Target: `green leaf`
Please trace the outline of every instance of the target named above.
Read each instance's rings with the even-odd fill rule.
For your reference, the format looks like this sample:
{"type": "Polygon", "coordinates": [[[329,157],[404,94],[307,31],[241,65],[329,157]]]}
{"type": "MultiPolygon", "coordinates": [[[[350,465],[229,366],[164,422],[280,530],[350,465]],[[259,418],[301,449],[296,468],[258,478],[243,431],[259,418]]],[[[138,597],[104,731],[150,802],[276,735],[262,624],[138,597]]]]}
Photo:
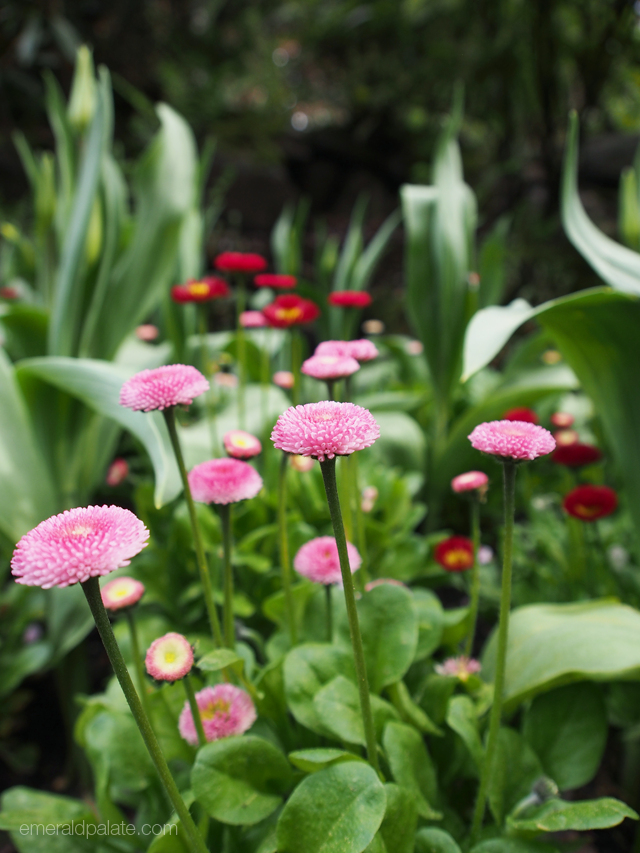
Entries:
{"type": "Polygon", "coordinates": [[[387,217],[367,246],[362,252],[354,265],[348,289],[365,290],[388,245],[391,236],[402,220],[402,214],[401,210],[396,210],[387,217]]]}
{"type": "MultiPolygon", "coordinates": [[[[313,699],[313,705],[318,719],[325,730],[340,740],[355,744],[366,745],[359,695],[356,684],[339,674],[327,684],[318,690],[313,699]]],[[[379,734],[390,719],[396,719],[397,715],[393,707],[377,696],[371,696],[371,706],[376,730],[379,734]]]]}
{"type": "Polygon", "coordinates": [[[381,435],[371,450],[373,456],[380,459],[386,466],[397,466],[407,470],[423,470],[426,447],[424,433],[415,419],[406,413],[397,411],[392,412],[376,411],[374,416],[380,428],[381,435]]]}
{"type": "Polygon", "coordinates": [[[84,729],[84,737],[87,755],[95,769],[106,768],[111,786],[114,792],[112,798],[117,801],[126,792],[146,790],[156,779],[156,773],[150,757],[133,717],[127,713],[119,713],[103,710],[91,718],[84,729]]]}
{"type": "Polygon", "coordinates": [[[412,593],[418,617],[418,641],[414,660],[418,661],[428,657],[439,647],[442,636],[443,630],[443,608],[439,599],[431,590],[420,588],[414,588],[412,593]]]}
{"type": "Polygon", "coordinates": [[[448,704],[446,718],[447,724],[461,737],[468,749],[477,768],[481,769],[484,759],[484,751],[478,728],[478,720],[475,706],[471,698],[465,695],[452,696],[448,704]]]}
{"type": "Polygon", "coordinates": [[[585,682],[565,686],[535,698],[524,716],[523,735],[540,760],[545,773],[553,779],[561,790],[578,788],[588,783],[594,776],[600,764],[606,744],[608,729],[606,710],[601,690],[593,684],[585,682]]]}
{"type": "Polygon", "coordinates": [[[508,819],[509,829],[514,832],[556,832],[568,830],[576,830],[581,831],[606,828],[618,825],[627,817],[637,820],[640,819],[635,811],[617,799],[607,797],[594,800],[573,802],[556,799],[549,800],[526,817],[517,819],[508,819]]]}
{"type": "Polygon", "coordinates": [[[95,823],[97,819],[84,802],[67,797],[47,793],[19,786],[6,790],[2,796],[2,810],[0,814],[0,829],[12,831],[18,831],[22,825],[32,826],[39,824],[58,826],[74,825],[83,821],[95,823]]]}
{"type": "Polygon", "coordinates": [[[385,815],[379,831],[387,851],[395,853],[413,853],[418,815],[415,799],[407,790],[393,783],[389,783],[384,786],[387,803],[385,815]]]}
{"type": "Polygon", "coordinates": [[[531,792],[534,784],[543,774],[541,765],[536,755],[516,731],[503,726],[499,731],[496,755],[494,759],[493,770],[488,789],[488,800],[491,811],[498,825],[502,824],[504,816],[518,803],[531,792]]]}
{"type": "MultiPolygon", "coordinates": [[[[547,843],[517,838],[503,837],[488,839],[473,847],[471,853],[559,853],[558,848],[547,843]]],[[[421,851],[416,851],[416,853],[421,853],[421,851]]]]}
{"type": "Polygon", "coordinates": [[[382,822],[385,813],[386,801],[385,789],[374,770],[365,762],[350,762],[333,765],[309,776],[297,787],[288,801],[278,821],[277,837],[279,853],[361,853],[371,842],[382,822]]]}
{"type": "Polygon", "coordinates": [[[62,589],[54,588],[48,591],[46,603],[47,635],[53,647],[53,658],[55,663],[60,660],[86,637],[95,624],[83,592],[79,584],[62,589]]]}
{"type": "Polygon", "coordinates": [[[338,749],[328,748],[320,748],[316,749],[311,749],[299,750],[288,754],[289,761],[296,767],[306,773],[313,773],[340,762],[356,760],[357,761],[364,761],[361,757],[350,752],[338,749]]]}
{"type": "Polygon", "coordinates": [[[428,734],[433,734],[437,736],[442,736],[443,732],[429,717],[421,707],[414,702],[405,683],[401,681],[393,685],[388,685],[387,692],[402,721],[407,723],[413,726],[423,733],[428,734]]]}
{"type": "Polygon", "coordinates": [[[24,678],[44,667],[50,662],[52,654],[52,646],[47,642],[38,642],[23,647],[16,651],[12,649],[4,651],[0,656],[0,697],[8,695],[17,687],[24,678]]]}
{"type": "Polygon", "coordinates": [[[384,729],[383,744],[394,780],[401,786],[415,795],[419,815],[430,820],[438,819],[442,816],[429,805],[437,801],[437,785],[435,769],[422,738],[416,730],[402,723],[390,722],[384,729]]]}
{"type": "Polygon", "coordinates": [[[241,656],[231,649],[221,648],[223,649],[217,649],[200,658],[197,662],[197,666],[202,670],[208,672],[212,672],[219,671],[241,660],[241,656]]]}
{"type": "Polygon", "coordinates": [[[238,825],[249,825],[257,823],[270,815],[280,804],[292,781],[291,769],[285,757],[275,746],[259,737],[245,735],[225,738],[207,745],[199,750],[192,772],[192,785],[197,801],[201,803],[209,815],[225,824],[238,825]]]}
{"type": "Polygon", "coordinates": [[[415,853],[461,853],[459,846],[453,837],[447,832],[441,829],[434,827],[427,827],[419,830],[416,836],[415,853]]]}

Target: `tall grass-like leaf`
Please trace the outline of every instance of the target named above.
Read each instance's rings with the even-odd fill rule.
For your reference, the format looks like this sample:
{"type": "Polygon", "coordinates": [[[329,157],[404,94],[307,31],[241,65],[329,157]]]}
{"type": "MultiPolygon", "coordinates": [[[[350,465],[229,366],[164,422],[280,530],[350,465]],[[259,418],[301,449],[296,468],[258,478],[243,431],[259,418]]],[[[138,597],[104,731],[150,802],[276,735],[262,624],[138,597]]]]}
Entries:
{"type": "Polygon", "coordinates": [[[358,259],[361,255],[363,247],[363,233],[362,229],[368,201],[366,195],[360,195],[357,200],[353,209],[349,226],[338,261],[333,281],[333,290],[339,290],[349,289],[351,277],[358,259]]]}
{"type": "Polygon", "coordinates": [[[509,225],[509,217],[503,216],[496,223],[482,245],[480,252],[478,271],[480,275],[479,294],[479,307],[483,308],[501,303],[503,295],[505,279],[506,241],[509,225]]]}
{"type": "Polygon", "coordinates": [[[46,90],[46,102],[47,114],[55,137],[56,159],[59,179],[57,193],[56,227],[60,240],[66,229],[71,211],[76,173],[76,152],[72,132],[68,121],[66,107],[63,94],[59,84],[52,73],[48,72],[44,75],[46,90]]]}
{"type": "Polygon", "coordinates": [[[361,254],[356,263],[349,284],[349,288],[355,290],[365,290],[386,248],[393,233],[402,220],[402,213],[399,209],[388,216],[361,254]]]}

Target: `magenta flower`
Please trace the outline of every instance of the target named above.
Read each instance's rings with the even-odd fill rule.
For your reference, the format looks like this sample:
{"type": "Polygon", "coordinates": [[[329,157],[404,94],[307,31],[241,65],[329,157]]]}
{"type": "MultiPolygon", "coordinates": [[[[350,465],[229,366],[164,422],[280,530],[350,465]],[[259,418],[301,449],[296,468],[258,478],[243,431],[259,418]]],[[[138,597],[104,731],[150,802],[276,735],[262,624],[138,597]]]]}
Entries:
{"type": "Polygon", "coordinates": [[[475,659],[464,656],[447,658],[442,664],[436,664],[434,668],[439,675],[458,678],[463,683],[467,681],[471,675],[475,674],[481,671],[481,664],[475,659]]]}
{"type": "MultiPolygon", "coordinates": [[[[296,571],[313,582],[327,585],[341,583],[342,579],[337,546],[335,538],[330,536],[325,536],[312,539],[303,545],[296,554],[293,564],[296,571]]],[[[362,562],[362,558],[355,546],[347,541],[347,549],[350,568],[352,573],[358,570],[362,562]]]]}
{"type": "MultiPolygon", "coordinates": [[[[206,740],[210,742],[229,736],[242,734],[252,726],[257,717],[255,708],[249,694],[240,688],[227,683],[222,683],[212,687],[207,687],[196,693],[196,700],[200,713],[206,740]]],[[[189,703],[186,701],[179,719],[179,730],[182,737],[193,746],[198,746],[198,737],[189,703]]]]}
{"type": "Polygon", "coordinates": [[[341,403],[330,401],[325,401],[288,408],[279,418],[273,430],[271,438],[276,448],[290,453],[318,458],[320,462],[338,455],[349,455],[354,452],[371,446],[379,436],[379,426],[369,411],[352,403],[341,403]]]}
{"type": "Polygon", "coordinates": [[[85,581],[91,577],[106,575],[118,568],[129,565],[131,558],[137,554],[146,546],[149,532],[143,523],[130,511],[116,506],[91,506],[71,509],[47,519],[21,538],[15,549],[11,563],[12,572],[18,583],[47,589],[54,586],[63,587],[85,581]]]}
{"type": "Polygon", "coordinates": [[[103,604],[107,610],[116,611],[134,605],[141,599],[145,591],[144,585],[139,581],[133,578],[125,576],[121,576],[103,585],[101,589],[101,595],[103,604]]]}
{"type": "Polygon", "coordinates": [[[163,409],[177,405],[190,405],[193,399],[209,390],[209,382],[194,366],[179,364],[172,364],[153,369],[142,370],[123,384],[120,394],[120,405],[136,410],[150,411],[163,409]]]}
{"type": "Polygon", "coordinates": [[[454,492],[458,493],[475,490],[486,490],[488,483],[488,477],[484,472],[476,471],[469,471],[453,478],[451,482],[451,486],[454,492]]]}
{"type": "Polygon", "coordinates": [[[349,356],[315,355],[304,361],[301,367],[301,372],[316,379],[332,381],[350,376],[360,369],[359,363],[353,358],[349,356]]]}
{"type": "Polygon", "coordinates": [[[225,450],[229,456],[239,459],[247,459],[258,455],[262,450],[262,445],[258,438],[247,432],[242,430],[231,430],[224,435],[223,439],[223,443],[225,450]]]}
{"type": "Polygon", "coordinates": [[[229,504],[255,497],[264,485],[262,479],[256,470],[246,462],[231,458],[221,458],[207,461],[194,467],[188,475],[189,484],[194,500],[202,503],[229,504]]]}
{"type": "Polygon", "coordinates": [[[145,659],[145,664],[148,674],[158,681],[165,681],[172,682],[184,678],[190,671],[194,662],[193,650],[187,639],[179,633],[170,632],[165,635],[153,641],[147,652],[145,659]]]}
{"type": "Polygon", "coordinates": [[[505,458],[511,458],[517,460],[532,460],[552,452],[557,444],[549,431],[542,427],[525,421],[519,421],[501,420],[482,423],[476,426],[468,438],[474,448],[486,453],[505,458]]]}
{"type": "Polygon", "coordinates": [[[373,343],[367,339],[361,339],[352,341],[324,341],[317,346],[314,354],[323,356],[327,355],[353,358],[360,362],[365,362],[375,359],[379,354],[379,352],[373,343]]]}

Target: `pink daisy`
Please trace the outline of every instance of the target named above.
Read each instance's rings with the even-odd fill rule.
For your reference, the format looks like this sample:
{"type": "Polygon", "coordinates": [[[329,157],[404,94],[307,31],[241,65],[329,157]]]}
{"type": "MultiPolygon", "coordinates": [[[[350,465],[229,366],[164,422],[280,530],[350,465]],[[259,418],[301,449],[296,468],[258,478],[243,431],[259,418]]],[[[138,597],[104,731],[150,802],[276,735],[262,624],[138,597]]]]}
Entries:
{"type": "Polygon", "coordinates": [[[190,671],[194,662],[193,650],[187,639],[179,633],[170,632],[165,635],[153,641],[147,652],[145,659],[145,664],[148,674],[158,681],[165,681],[172,682],[184,678],[190,671]]]}
{"type": "Polygon", "coordinates": [[[488,477],[484,472],[476,471],[469,471],[453,478],[451,482],[451,486],[454,492],[458,493],[475,490],[485,490],[488,484],[488,477]]]}
{"type": "Polygon", "coordinates": [[[189,484],[194,500],[203,503],[228,504],[255,497],[263,487],[263,481],[257,471],[248,463],[232,458],[220,458],[207,461],[194,467],[188,475],[189,484]]]}
{"type": "Polygon", "coordinates": [[[301,372],[318,380],[337,380],[351,375],[360,369],[359,363],[353,358],[349,356],[344,357],[327,355],[314,355],[302,363],[301,372]]]}
{"type": "MultiPolygon", "coordinates": [[[[222,683],[212,687],[207,687],[196,693],[196,701],[199,709],[205,735],[208,742],[229,736],[242,734],[250,728],[257,718],[256,711],[250,696],[246,691],[231,684],[222,683]]],[[[179,730],[182,737],[193,746],[198,746],[198,737],[189,703],[186,701],[179,719],[179,730]]]]}
{"type": "Polygon", "coordinates": [[[371,446],[379,436],[379,426],[369,411],[352,403],[341,403],[330,401],[324,401],[289,408],[279,418],[273,430],[271,438],[276,448],[292,453],[307,456],[312,456],[323,462],[326,458],[331,459],[338,455],[349,455],[354,452],[371,446]]]}
{"type": "Polygon", "coordinates": [[[482,423],[475,427],[468,437],[473,447],[483,452],[497,456],[511,458],[517,460],[532,460],[538,457],[552,452],[556,446],[555,440],[549,431],[540,426],[524,421],[501,420],[482,423]]]}
{"type": "Polygon", "coordinates": [[[268,322],[262,311],[249,310],[241,313],[239,317],[240,325],[245,328],[256,328],[268,326],[268,322]]]}
{"type": "Polygon", "coordinates": [[[479,661],[465,656],[447,658],[442,664],[436,664],[434,668],[439,675],[458,678],[463,683],[467,681],[471,675],[475,674],[481,671],[481,665],[479,661]]]}
{"type": "Polygon", "coordinates": [[[209,382],[194,366],[179,364],[172,364],[153,369],[143,370],[123,384],[120,394],[120,405],[136,410],[150,411],[163,409],[177,405],[190,405],[193,399],[209,390],[209,382]]]}
{"type": "Polygon", "coordinates": [[[276,371],[272,376],[274,384],[283,389],[288,390],[293,388],[295,379],[293,373],[289,371],[276,371]]]}
{"type": "Polygon", "coordinates": [[[242,430],[233,430],[226,433],[223,438],[224,447],[229,456],[239,459],[246,459],[258,455],[262,450],[262,445],[258,438],[249,433],[242,430]]]}
{"type": "Polygon", "coordinates": [[[314,355],[329,355],[347,357],[351,357],[360,362],[364,362],[372,360],[379,356],[379,352],[373,343],[367,339],[361,339],[352,341],[324,341],[317,346],[314,355]]]}
{"type": "Polygon", "coordinates": [[[129,565],[131,558],[137,554],[146,546],[149,532],[143,523],[130,511],[116,506],[91,506],[72,509],[51,517],[23,536],[16,546],[11,563],[12,572],[18,583],[47,589],[54,586],[63,587],[85,581],[91,577],[106,575],[118,568],[129,565]]]}
{"type": "Polygon", "coordinates": [[[144,585],[139,581],[130,577],[125,576],[121,576],[105,584],[101,589],[102,602],[106,609],[114,611],[136,604],[141,598],[145,591],[144,585]]]}
{"type": "MultiPolygon", "coordinates": [[[[335,538],[330,536],[325,536],[312,539],[303,545],[296,554],[293,564],[296,571],[313,582],[327,585],[341,583],[342,579],[337,546],[335,538]]],[[[361,556],[355,546],[347,541],[347,549],[350,567],[352,573],[358,570],[362,562],[361,556]]]]}

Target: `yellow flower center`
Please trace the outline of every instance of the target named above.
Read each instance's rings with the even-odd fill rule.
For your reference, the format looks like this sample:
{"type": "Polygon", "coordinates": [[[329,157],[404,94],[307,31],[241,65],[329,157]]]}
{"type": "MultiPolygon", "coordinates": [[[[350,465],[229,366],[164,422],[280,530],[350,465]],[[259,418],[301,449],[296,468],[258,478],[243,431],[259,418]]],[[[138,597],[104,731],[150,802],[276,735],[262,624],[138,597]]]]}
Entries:
{"type": "Polygon", "coordinates": [[[277,319],[286,322],[292,323],[302,317],[303,313],[299,307],[293,307],[291,308],[280,308],[276,310],[277,319]]]}
{"type": "Polygon", "coordinates": [[[206,283],[202,282],[193,282],[189,284],[188,283],[187,287],[189,294],[196,297],[199,296],[204,296],[208,295],[209,291],[209,287],[206,283]]]}
{"type": "Polygon", "coordinates": [[[175,651],[171,650],[167,650],[164,655],[165,662],[169,664],[174,663],[176,659],[177,656],[175,651]]]}
{"type": "Polygon", "coordinates": [[[217,713],[228,713],[230,708],[230,703],[222,699],[218,699],[208,703],[204,709],[201,709],[201,718],[204,720],[210,720],[214,719],[217,713]]]}
{"type": "Polygon", "coordinates": [[[584,518],[592,518],[600,513],[602,508],[598,505],[588,506],[581,504],[577,504],[574,508],[574,512],[578,515],[584,518]]]}
{"type": "Polygon", "coordinates": [[[443,556],[443,559],[446,565],[451,568],[459,568],[468,566],[470,562],[470,557],[468,552],[463,549],[452,549],[443,556]]]}

